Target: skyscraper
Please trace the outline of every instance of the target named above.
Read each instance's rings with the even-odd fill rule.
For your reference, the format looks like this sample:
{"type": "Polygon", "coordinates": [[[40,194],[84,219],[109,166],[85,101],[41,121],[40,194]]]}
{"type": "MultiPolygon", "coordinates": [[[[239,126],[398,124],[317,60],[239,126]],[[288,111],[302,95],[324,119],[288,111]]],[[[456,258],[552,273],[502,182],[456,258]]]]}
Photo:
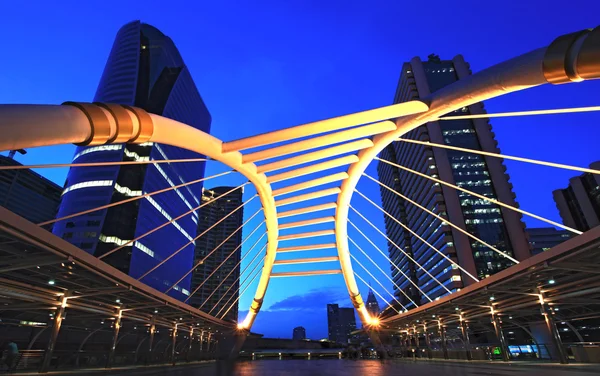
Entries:
{"type": "MultiPolygon", "coordinates": [[[[509,255],[521,260],[531,256],[520,214],[416,175],[380,161],[378,167],[379,180],[399,193],[509,255]]],[[[501,159],[399,141],[391,144],[380,153],[381,158],[511,205],[516,207],[515,196],[501,159]]],[[[511,261],[455,229],[406,200],[381,187],[383,208],[395,218],[478,278],[484,278],[512,265],[511,261]]],[[[399,103],[421,98],[471,74],[469,66],[460,55],[451,60],[441,60],[435,55],[430,55],[428,60],[423,62],[418,57],[403,65],[393,103],[399,103]]],[[[408,132],[402,138],[456,146],[490,152],[498,152],[494,135],[486,119],[463,119],[432,122],[408,132]]],[[[385,223],[388,237],[451,291],[474,282],[448,261],[397,223],[386,216],[385,223]]],[[[397,247],[390,243],[388,247],[391,261],[403,272],[391,267],[394,281],[414,302],[427,301],[416,286],[432,299],[448,292],[401,252],[397,247]]],[[[446,115],[450,116],[486,113],[481,102],[446,115]]],[[[396,296],[408,307],[413,304],[394,286],[396,296]]]]}
{"type": "MultiPolygon", "coordinates": [[[[180,121],[206,132],[210,131],[211,118],[189,72],[172,40],[152,26],[135,21],[125,25],[118,32],[93,101],[136,106],[150,112],[180,121]]],[[[99,256],[138,237],[199,205],[202,185],[195,184],[132,202],[57,222],[52,232],[92,254],[99,256]]],[[[97,207],[201,178],[204,174],[204,163],[166,163],[118,166],[70,168],[58,217],[97,207]]],[[[185,246],[183,250],[142,281],[161,291],[165,291],[192,267],[194,248],[192,241],[197,229],[198,213],[192,213],[106,257],[105,261],[136,279],[178,249],[185,246]]],[[[198,154],[180,148],[152,143],[134,145],[116,144],[77,148],[73,161],[78,163],[89,162],[134,161],[199,158],[198,154]]],[[[169,294],[183,300],[189,293],[191,276],[187,276],[169,294]]]]}
{"type": "Polygon", "coordinates": [[[571,232],[564,230],[559,230],[553,227],[544,227],[540,228],[528,228],[526,230],[531,248],[532,256],[546,251],[571,238],[571,232]]]}
{"type": "MultiPolygon", "coordinates": [[[[22,217],[34,223],[39,223],[54,219],[60,203],[62,187],[43,177],[29,169],[22,169],[18,170],[0,170],[0,205],[8,209],[22,217]]],[[[13,159],[5,156],[0,156],[0,166],[20,166],[21,164],[13,159]]],[[[51,225],[46,228],[52,228],[51,225]]]]}
{"type": "Polygon", "coordinates": [[[306,331],[304,327],[300,326],[293,329],[293,339],[296,340],[302,340],[306,339],[306,331]]]}
{"type": "MultiPolygon", "coordinates": [[[[568,187],[564,189],[554,190],[553,195],[562,220],[565,225],[581,231],[586,231],[596,226],[600,225],[600,176],[589,173],[585,173],[581,175],[570,179],[568,187]]],[[[591,169],[600,169],[600,160],[589,165],[591,169]]]]}
{"type": "Polygon", "coordinates": [[[239,209],[218,224],[217,223],[240,206],[243,200],[243,189],[240,188],[226,195],[224,194],[236,188],[234,187],[217,187],[210,189],[203,189],[202,202],[213,201],[202,209],[198,226],[198,235],[203,234],[196,242],[194,264],[204,260],[193,272],[192,283],[192,292],[201,287],[191,296],[190,304],[203,310],[215,314],[223,308],[223,314],[233,304],[225,318],[237,322],[238,314],[238,306],[236,302],[239,292],[239,278],[240,268],[239,264],[241,253],[242,230],[235,232],[243,223],[243,208],[239,209]]]}
{"type": "Polygon", "coordinates": [[[380,312],[380,308],[377,300],[372,290],[370,289],[369,288],[368,296],[366,302],[366,308],[368,312],[369,312],[371,316],[376,317],[378,316],[380,312]]]}
{"type": "Polygon", "coordinates": [[[352,331],[356,330],[356,322],[354,308],[340,308],[338,304],[328,304],[327,307],[328,331],[328,337],[330,341],[334,341],[340,343],[348,343],[352,331]]]}

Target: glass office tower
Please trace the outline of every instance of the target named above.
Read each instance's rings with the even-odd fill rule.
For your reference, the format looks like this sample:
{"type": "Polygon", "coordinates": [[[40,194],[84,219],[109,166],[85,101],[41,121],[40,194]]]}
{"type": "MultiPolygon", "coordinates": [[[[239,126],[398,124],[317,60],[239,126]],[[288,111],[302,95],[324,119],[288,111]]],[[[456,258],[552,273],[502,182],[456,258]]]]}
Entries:
{"type": "MultiPolygon", "coordinates": [[[[182,122],[208,133],[210,129],[211,118],[189,72],[172,40],[154,27],[137,21],[124,25],[118,32],[93,101],[131,105],[182,122]]],[[[99,256],[144,234],[162,224],[200,205],[202,184],[195,184],[103,210],[97,211],[60,222],[55,225],[53,232],[91,254],[99,256]]],[[[64,188],[62,203],[58,213],[59,217],[202,178],[206,166],[202,163],[147,164],[119,166],[71,168],[64,188]]],[[[136,279],[178,249],[193,240],[197,230],[198,212],[184,217],[161,229],[106,257],[105,261],[136,279]]],[[[193,158],[201,158],[198,154],[179,148],[149,142],[137,145],[116,144],[77,148],[73,161],[77,163],[116,161],[135,161],[193,158]]],[[[194,256],[194,245],[192,241],[177,255],[142,281],[163,292],[192,267],[194,256]]],[[[189,275],[169,293],[182,301],[189,294],[191,277],[189,275]]]]}
{"type": "MultiPolygon", "coordinates": [[[[18,170],[0,170],[0,205],[6,208],[32,222],[37,223],[45,222],[54,219],[60,203],[62,188],[58,185],[36,173],[30,169],[20,169],[18,170]]],[[[21,164],[12,158],[0,155],[0,166],[21,166],[21,164]]],[[[53,226],[48,224],[45,228],[50,230],[53,226]]]]}
{"type": "MultiPolygon", "coordinates": [[[[520,214],[390,165],[380,162],[378,166],[379,181],[445,219],[440,220],[384,188],[381,189],[383,209],[479,279],[485,278],[512,265],[511,261],[448,225],[446,219],[505,253],[521,261],[531,255],[520,214]]],[[[511,205],[517,206],[508,175],[501,159],[445,149],[395,141],[380,153],[381,158],[511,205]]],[[[394,104],[421,98],[471,74],[468,64],[459,55],[452,60],[443,60],[431,54],[426,62],[416,58],[404,64],[395,97],[394,104]]],[[[406,134],[404,138],[499,153],[488,119],[463,119],[432,122],[417,128],[406,134]]],[[[423,242],[386,216],[385,223],[388,237],[412,257],[448,289],[452,291],[472,283],[471,279],[423,242]]],[[[393,245],[388,244],[390,259],[401,269],[404,275],[392,267],[393,279],[400,288],[417,303],[427,301],[423,293],[433,299],[448,292],[393,245]]],[[[446,115],[450,116],[486,113],[481,102],[446,115]]],[[[395,287],[397,298],[409,307],[413,304],[395,287]]]]}
{"type": "Polygon", "coordinates": [[[204,234],[196,241],[195,256],[195,265],[203,260],[205,261],[194,270],[192,278],[192,291],[198,290],[189,301],[191,305],[213,314],[227,312],[224,319],[237,322],[238,314],[238,308],[240,265],[241,254],[242,230],[238,230],[242,224],[244,211],[242,208],[234,212],[243,202],[243,187],[223,196],[228,192],[236,188],[224,186],[203,190],[202,201],[211,203],[204,207],[200,217],[198,228],[198,234],[204,234]]]}

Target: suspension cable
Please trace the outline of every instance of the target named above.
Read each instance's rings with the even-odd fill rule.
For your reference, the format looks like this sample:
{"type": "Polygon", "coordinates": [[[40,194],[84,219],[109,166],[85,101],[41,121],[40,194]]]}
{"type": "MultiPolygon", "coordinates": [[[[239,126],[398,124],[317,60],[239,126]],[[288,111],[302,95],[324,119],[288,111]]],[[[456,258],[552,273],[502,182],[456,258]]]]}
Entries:
{"type": "MultiPolygon", "coordinates": [[[[234,255],[253,234],[267,221],[263,220],[242,242],[231,252],[229,254],[209,275],[209,276],[204,279],[188,297],[184,302],[186,302],[207,282],[225,263],[227,261],[234,255]]],[[[221,285],[231,274],[239,264],[239,262],[230,272],[226,277],[222,279],[218,287],[215,288],[212,293],[200,307],[197,307],[200,309],[212,296],[218,289],[221,285]]],[[[209,254],[207,257],[202,260],[202,263],[210,256],[209,254]]],[[[251,217],[246,223],[251,219],[251,217]]],[[[265,232],[263,236],[267,233],[265,232]]],[[[255,215],[259,213],[257,212],[255,215]]]]}
{"type": "Polygon", "coordinates": [[[144,237],[149,235],[170,224],[199,209],[241,188],[250,183],[249,181],[238,186],[216,198],[210,200],[176,217],[143,234],[134,239],[130,240],[125,243],[98,257],[100,260],[119,250],[130,245],[144,237]]]}
{"type": "Polygon", "coordinates": [[[393,189],[367,174],[363,172],[363,176],[364,176],[375,182],[384,188],[392,192],[397,195],[401,198],[412,204],[431,215],[435,217],[444,223],[449,225],[458,231],[471,238],[477,241],[514,262],[518,264],[519,261],[510,256],[472,234],[461,228],[450,221],[445,219],[419,204],[393,189]]]}
{"type": "Polygon", "coordinates": [[[105,205],[95,208],[82,211],[75,213],[51,220],[43,222],[36,224],[39,226],[43,226],[67,219],[68,219],[100,210],[106,209],[112,207],[131,202],[155,195],[161,193],[188,186],[211,179],[229,174],[238,171],[232,170],[206,177],[178,185],[166,188],[138,196],[133,197],[123,200],[105,205]]]}
{"type": "Polygon", "coordinates": [[[368,259],[373,263],[373,264],[399,291],[409,300],[410,300],[415,307],[418,307],[419,305],[411,299],[409,295],[406,294],[403,289],[400,288],[388,274],[384,271],[379,266],[349,235],[348,237],[349,241],[368,259]]]}
{"type": "Polygon", "coordinates": [[[387,239],[386,240],[396,247],[399,250],[408,258],[429,276],[439,284],[443,288],[449,293],[451,294],[452,292],[434,276],[422,266],[411,256],[401,248],[394,242],[385,234],[380,230],[370,221],[365,217],[358,211],[350,205],[350,208],[375,229],[383,236],[387,239]]]}
{"type": "Polygon", "coordinates": [[[472,119],[484,118],[507,117],[521,116],[538,115],[558,114],[567,113],[589,112],[600,111],[600,106],[593,106],[589,107],[568,108],[560,109],[552,109],[540,110],[524,111],[512,112],[480,114],[470,115],[450,116],[446,116],[436,119],[439,120],[449,120],[472,119]]]}
{"type": "Polygon", "coordinates": [[[484,151],[458,147],[454,146],[429,142],[401,138],[395,141],[397,141],[416,144],[426,146],[433,146],[446,149],[481,155],[494,157],[530,163],[540,165],[564,169],[593,174],[600,174],[600,170],[585,168],[569,165],[550,162],[527,158],[513,156],[497,153],[488,152],[484,151]]]}
{"type": "MultiPolygon", "coordinates": [[[[242,224],[226,238],[210,252],[203,258],[194,265],[192,269],[191,269],[184,275],[174,284],[167,289],[164,293],[168,293],[172,289],[196,269],[200,265],[202,264],[222,246],[228,241],[237,233],[251,220],[262,210],[262,206],[261,209],[257,210],[247,221],[242,224]]],[[[232,256],[231,253],[228,258],[232,256]]],[[[257,197],[258,195],[252,196],[257,197]]],[[[217,270],[215,269],[213,273],[217,270]]]]}
{"type": "MultiPolygon", "coordinates": [[[[365,235],[353,222],[348,219],[348,221],[367,241],[382,255],[389,260],[390,264],[404,276],[413,286],[431,302],[434,301],[422,290],[421,290],[419,286],[396,265],[379,247],[372,242],[370,238],[365,235]]],[[[418,306],[413,300],[409,298],[417,308],[418,306]]]]}
{"type": "Polygon", "coordinates": [[[193,159],[185,159],[163,160],[152,160],[130,161],[101,162],[78,163],[58,164],[25,165],[7,166],[0,166],[0,170],[7,170],[36,169],[51,168],[74,167],[96,167],[107,166],[130,165],[153,164],[171,163],[194,162],[205,162],[209,159],[201,158],[195,158],[193,159]]]}
{"type": "MultiPolygon", "coordinates": [[[[240,273],[237,280],[232,285],[223,296],[226,296],[234,285],[239,281],[241,277],[249,267],[253,264],[256,259],[266,248],[268,244],[265,244],[257,253],[253,259],[240,273]]],[[[238,287],[243,285],[250,277],[255,270],[259,267],[266,256],[265,254],[259,261],[252,269],[244,278],[239,284],[238,287]]],[[[225,308],[233,298],[235,294],[232,294],[229,298],[223,305],[220,310],[216,313],[215,317],[219,315],[225,308]]],[[[218,302],[209,312],[209,314],[218,306],[218,302]]]]}
{"type": "MultiPolygon", "coordinates": [[[[393,294],[389,292],[387,288],[365,267],[355,256],[350,253],[351,258],[363,269],[367,272],[369,276],[375,280],[383,289],[387,294],[391,296],[393,300],[397,302],[404,310],[408,309],[399,301],[397,299],[393,294]]],[[[374,289],[370,286],[372,290],[374,289]]]]}
{"type": "Polygon", "coordinates": [[[578,235],[582,234],[582,232],[559,223],[518,208],[509,205],[495,199],[490,198],[442,180],[438,179],[408,168],[394,163],[378,157],[375,157],[374,159],[412,173],[427,179],[447,186],[490,202],[503,207],[513,210],[522,214],[528,215],[534,218],[569,231],[578,235]]]}
{"type": "MultiPolygon", "coordinates": [[[[138,281],[146,277],[165,263],[183,250],[191,244],[195,244],[195,242],[209,231],[225,220],[247,204],[257,196],[255,195],[232,211],[215,223],[208,229],[195,237],[189,241],[173,253],[169,255],[166,259],[162,261],[158,264],[153,267],[137,279],[138,281]]],[[[258,210],[262,210],[262,207],[258,210]]]]}
{"type": "MultiPolygon", "coordinates": [[[[225,312],[220,318],[222,320],[233,307],[239,300],[252,284],[256,278],[257,276],[261,274],[261,269],[259,269],[254,276],[243,290],[225,312]]],[[[267,256],[265,254],[265,256],[262,260],[267,256]]],[[[260,265],[260,261],[259,264],[257,265],[260,265]]]]}
{"type": "MultiPolygon", "coordinates": [[[[215,289],[216,292],[220,287],[231,274],[236,270],[252,251],[255,245],[259,243],[264,237],[267,233],[265,232],[242,257],[240,261],[234,266],[232,270],[221,282],[215,289]]],[[[224,294],[223,293],[217,303],[210,309],[209,314],[213,311],[215,307],[219,305],[222,300],[229,292],[234,285],[239,281],[242,274],[248,268],[244,268],[244,271],[240,271],[238,276],[236,279],[224,294]]],[[[252,259],[247,266],[251,265],[256,259],[260,254],[258,251],[252,259]]]]}
{"type": "Polygon", "coordinates": [[[439,254],[453,265],[455,265],[468,276],[474,280],[475,282],[479,282],[479,279],[475,277],[457,263],[416,233],[403,223],[399,221],[393,216],[386,211],[362,193],[355,189],[355,192],[365,199],[382,212],[387,216],[393,220],[417,238],[432,249],[439,254]]]}
{"type": "Polygon", "coordinates": [[[400,315],[402,313],[396,309],[393,305],[384,298],[375,289],[371,288],[366,281],[359,275],[354,271],[354,275],[362,281],[365,285],[370,287],[370,288],[386,305],[386,309],[385,307],[384,310],[387,309],[388,305],[390,307],[400,315]]]}

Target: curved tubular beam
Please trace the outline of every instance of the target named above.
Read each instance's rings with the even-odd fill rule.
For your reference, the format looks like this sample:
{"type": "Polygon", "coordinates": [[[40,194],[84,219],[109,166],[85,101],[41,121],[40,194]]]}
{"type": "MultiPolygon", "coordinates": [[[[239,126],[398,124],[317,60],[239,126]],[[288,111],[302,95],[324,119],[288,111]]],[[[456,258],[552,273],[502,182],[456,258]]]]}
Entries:
{"type": "MultiPolygon", "coordinates": [[[[351,198],[361,176],[377,155],[387,146],[411,130],[457,109],[488,99],[509,93],[533,87],[550,82],[544,75],[549,70],[543,66],[549,61],[559,61],[560,69],[569,70],[574,63],[567,57],[585,52],[580,46],[572,45],[558,56],[546,54],[547,48],[541,48],[493,66],[432,93],[421,100],[429,104],[429,111],[403,117],[396,120],[397,129],[392,131],[374,136],[372,147],[362,150],[358,153],[359,161],[351,165],[348,170],[349,178],[343,181],[337,203],[335,229],[339,258],[350,297],[364,324],[368,324],[369,317],[357,287],[350,262],[347,229],[348,217],[351,198]]],[[[600,67],[594,77],[589,75],[585,78],[596,78],[600,76],[600,67]]],[[[596,35],[600,33],[600,27],[593,30],[596,35]]],[[[598,46],[587,48],[598,50],[598,46]]],[[[597,61],[588,65],[598,65],[597,61]]],[[[549,49],[557,43],[553,42],[549,49]]]]}
{"type": "Polygon", "coordinates": [[[268,242],[264,266],[254,299],[247,316],[242,324],[245,329],[250,329],[261,307],[268,285],[276,254],[278,242],[278,225],[276,209],[271,187],[265,175],[257,172],[257,166],[253,163],[242,163],[242,155],[238,152],[221,153],[223,142],[212,136],[182,123],[156,115],[150,114],[154,127],[154,132],[148,141],[163,143],[197,152],[219,161],[238,171],[250,180],[254,185],[263,206],[266,225],[268,242]]]}
{"type": "Polygon", "coordinates": [[[104,144],[111,139],[126,140],[131,143],[156,142],[170,145],[196,152],[221,162],[244,175],[255,187],[264,210],[268,242],[264,266],[254,299],[243,325],[247,330],[251,327],[261,307],[265,295],[276,254],[278,242],[278,223],[276,209],[271,187],[263,173],[258,173],[256,165],[252,163],[243,163],[241,153],[237,152],[222,153],[223,142],[212,136],[180,122],[146,112],[137,108],[123,106],[134,127],[122,125],[126,123],[122,117],[116,117],[104,108],[94,104],[82,104],[66,103],[66,105],[0,105],[0,150],[9,150],[74,143],[80,145],[93,145],[104,144]]]}

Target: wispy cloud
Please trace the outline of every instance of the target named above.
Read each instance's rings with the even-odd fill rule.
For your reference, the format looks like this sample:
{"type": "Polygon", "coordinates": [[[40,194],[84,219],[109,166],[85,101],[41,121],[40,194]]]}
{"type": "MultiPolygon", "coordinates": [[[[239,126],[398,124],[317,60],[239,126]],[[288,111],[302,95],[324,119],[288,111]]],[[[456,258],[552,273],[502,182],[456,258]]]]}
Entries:
{"type": "MultiPolygon", "coordinates": [[[[279,338],[290,338],[294,327],[299,326],[304,326],[307,331],[307,337],[315,339],[327,338],[327,315],[326,304],[338,304],[344,307],[350,307],[351,304],[346,291],[338,286],[327,286],[310,290],[306,293],[294,295],[273,303],[267,308],[263,308],[258,315],[255,324],[252,329],[253,332],[264,334],[266,337],[279,338]]],[[[247,311],[240,311],[239,316],[242,321],[246,317],[247,311]]]]}
{"type": "Polygon", "coordinates": [[[349,302],[347,295],[335,287],[323,287],[316,289],[311,289],[308,293],[295,295],[288,297],[273,304],[267,309],[270,311],[299,311],[297,310],[308,311],[321,310],[325,308],[327,304],[336,304],[347,305],[349,302]]]}

